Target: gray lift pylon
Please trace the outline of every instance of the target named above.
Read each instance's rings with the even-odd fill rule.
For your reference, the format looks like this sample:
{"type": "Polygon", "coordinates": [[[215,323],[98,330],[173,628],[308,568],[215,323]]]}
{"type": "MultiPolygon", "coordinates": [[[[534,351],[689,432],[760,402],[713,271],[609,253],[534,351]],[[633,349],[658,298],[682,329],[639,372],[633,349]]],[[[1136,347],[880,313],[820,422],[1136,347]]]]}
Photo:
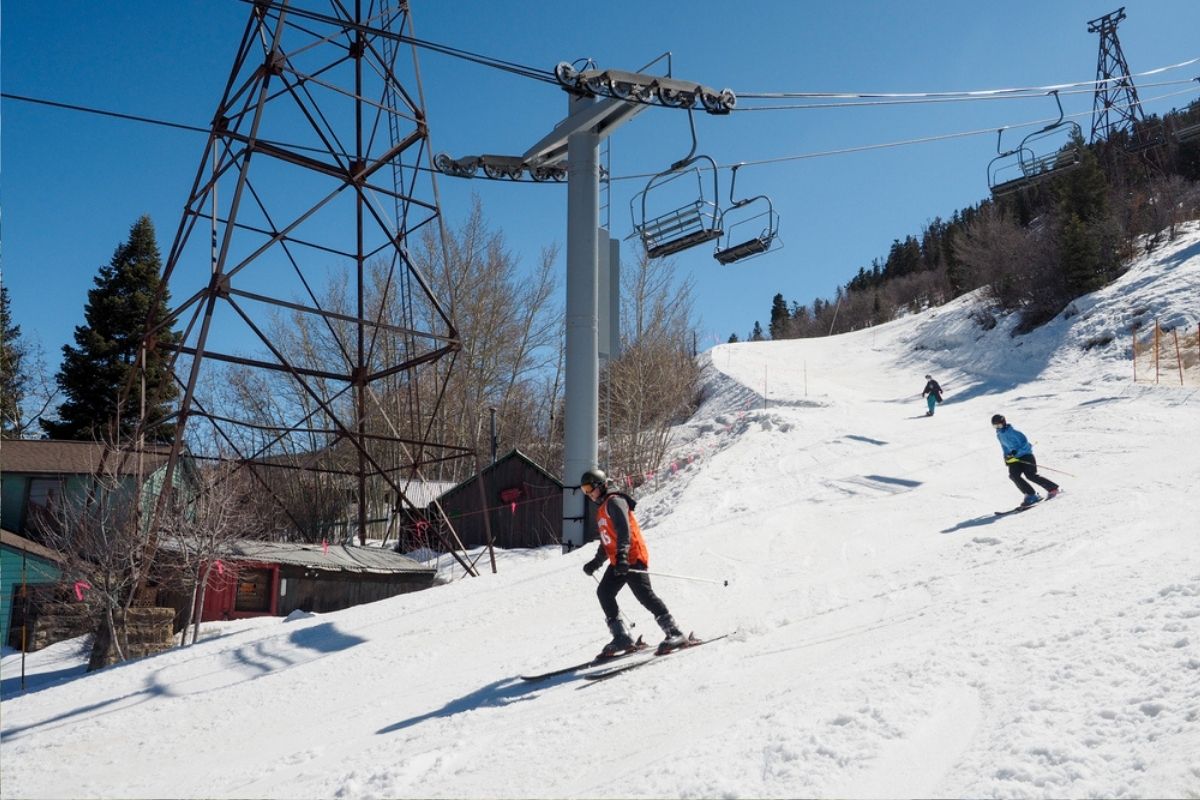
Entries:
{"type": "MultiPolygon", "coordinates": [[[[584,544],[585,499],[575,481],[588,469],[597,465],[599,421],[598,261],[599,233],[599,148],[601,141],[656,100],[666,107],[689,108],[699,102],[709,114],[727,114],[736,102],[736,96],[728,89],[719,92],[703,85],[639,73],[587,70],[581,72],[564,63],[555,68],[556,77],[569,94],[568,115],[521,157],[520,163],[534,180],[557,179],[562,161],[566,160],[567,194],[567,277],[563,505],[563,548],[566,552],[584,544]]],[[[440,154],[434,163],[441,172],[457,177],[472,177],[481,166],[487,176],[490,161],[496,174],[518,179],[513,161],[493,155],[455,159],[440,154]]],[[[619,340],[616,318],[610,318],[610,336],[619,340]]]]}

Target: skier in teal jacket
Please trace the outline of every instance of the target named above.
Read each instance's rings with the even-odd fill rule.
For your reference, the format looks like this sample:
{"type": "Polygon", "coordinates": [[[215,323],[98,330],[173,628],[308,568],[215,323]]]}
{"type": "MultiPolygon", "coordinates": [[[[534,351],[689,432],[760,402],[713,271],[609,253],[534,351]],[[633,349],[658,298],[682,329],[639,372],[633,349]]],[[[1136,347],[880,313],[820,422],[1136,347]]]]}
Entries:
{"type": "Polygon", "coordinates": [[[1060,491],[1059,485],[1037,474],[1036,460],[1033,454],[1032,447],[1025,435],[1010,425],[1003,415],[997,414],[992,417],[991,421],[1001,446],[1009,473],[1009,477],[1023,494],[1022,506],[1029,506],[1042,500],[1026,479],[1035,483],[1047,490],[1047,500],[1055,497],[1060,491]]]}

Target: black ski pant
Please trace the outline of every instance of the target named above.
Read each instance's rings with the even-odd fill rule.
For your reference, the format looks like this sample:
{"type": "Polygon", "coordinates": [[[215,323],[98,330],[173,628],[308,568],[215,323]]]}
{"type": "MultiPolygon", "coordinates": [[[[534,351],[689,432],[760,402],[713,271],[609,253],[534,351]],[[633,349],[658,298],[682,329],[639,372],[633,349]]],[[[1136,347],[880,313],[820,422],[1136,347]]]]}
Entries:
{"type": "Polygon", "coordinates": [[[1033,454],[1020,457],[1019,461],[1008,464],[1009,478],[1025,495],[1030,495],[1035,493],[1034,489],[1025,479],[1032,481],[1048,491],[1058,489],[1058,485],[1052,481],[1037,474],[1036,460],[1033,454]]]}
{"type": "MultiPolygon", "coordinates": [[[[605,572],[598,586],[596,594],[607,619],[617,618],[619,611],[616,595],[627,584],[637,600],[656,618],[669,613],[665,604],[656,594],[652,588],[649,575],[644,572],[630,572],[623,576],[618,576],[610,565],[605,572]]],[[[645,565],[637,564],[633,568],[645,570],[645,565]]]]}

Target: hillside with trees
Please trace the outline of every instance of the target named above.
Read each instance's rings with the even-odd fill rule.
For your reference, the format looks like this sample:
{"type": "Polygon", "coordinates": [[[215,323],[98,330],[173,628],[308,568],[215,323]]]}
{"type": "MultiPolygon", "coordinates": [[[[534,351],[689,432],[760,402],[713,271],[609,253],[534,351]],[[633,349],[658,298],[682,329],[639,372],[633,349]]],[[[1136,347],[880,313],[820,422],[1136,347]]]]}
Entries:
{"type": "MultiPolygon", "coordinates": [[[[1200,123],[1200,101],[1162,118],[1150,117],[1134,136],[1120,131],[1108,141],[1087,145],[1076,139],[1082,157],[1078,166],[1030,187],[953,212],[950,219],[934,218],[917,234],[894,240],[886,257],[874,259],[837,290],[833,299],[816,298],[809,305],[787,300],[782,292],[772,299],[767,333],[773,340],[832,335],[886,322],[906,313],[938,305],[983,286],[996,311],[1020,313],[1019,334],[1051,320],[1077,298],[1111,282],[1139,247],[1151,250],[1174,237],[1178,223],[1200,217],[1200,137],[1177,134],[1200,123]],[[1160,145],[1139,149],[1130,144],[1134,141],[1162,140],[1160,145]]],[[[757,320],[749,339],[765,338],[757,320]]]]}

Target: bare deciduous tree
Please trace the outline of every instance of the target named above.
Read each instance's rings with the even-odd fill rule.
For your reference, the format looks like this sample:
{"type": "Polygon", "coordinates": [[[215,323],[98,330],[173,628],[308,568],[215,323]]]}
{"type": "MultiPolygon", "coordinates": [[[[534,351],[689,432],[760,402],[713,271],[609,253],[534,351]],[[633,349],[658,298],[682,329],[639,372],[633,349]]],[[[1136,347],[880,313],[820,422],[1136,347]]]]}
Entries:
{"type": "Polygon", "coordinates": [[[614,475],[630,476],[634,481],[659,467],[668,449],[671,427],[681,421],[696,406],[699,371],[691,351],[692,321],[692,279],[676,280],[674,261],[648,258],[642,253],[633,268],[622,273],[622,354],[608,363],[603,373],[602,404],[608,405],[604,417],[609,469],[614,475]]]}
{"type": "Polygon", "coordinates": [[[43,542],[60,556],[63,582],[74,589],[98,628],[88,669],[95,669],[104,665],[109,642],[115,648],[118,658],[124,660],[129,650],[125,619],[135,600],[137,590],[152,576],[154,564],[146,523],[158,487],[143,478],[152,472],[144,454],[109,447],[100,468],[92,475],[64,485],[50,497],[37,522],[43,542]]]}
{"type": "Polygon", "coordinates": [[[255,526],[255,508],[246,500],[257,492],[252,476],[232,459],[197,468],[193,473],[187,495],[176,497],[167,512],[159,516],[160,544],[162,566],[157,573],[161,581],[188,600],[180,640],[181,647],[187,643],[188,629],[193,626],[192,642],[198,641],[201,612],[214,570],[219,570],[221,559],[227,557],[232,543],[248,536],[255,526]]]}

